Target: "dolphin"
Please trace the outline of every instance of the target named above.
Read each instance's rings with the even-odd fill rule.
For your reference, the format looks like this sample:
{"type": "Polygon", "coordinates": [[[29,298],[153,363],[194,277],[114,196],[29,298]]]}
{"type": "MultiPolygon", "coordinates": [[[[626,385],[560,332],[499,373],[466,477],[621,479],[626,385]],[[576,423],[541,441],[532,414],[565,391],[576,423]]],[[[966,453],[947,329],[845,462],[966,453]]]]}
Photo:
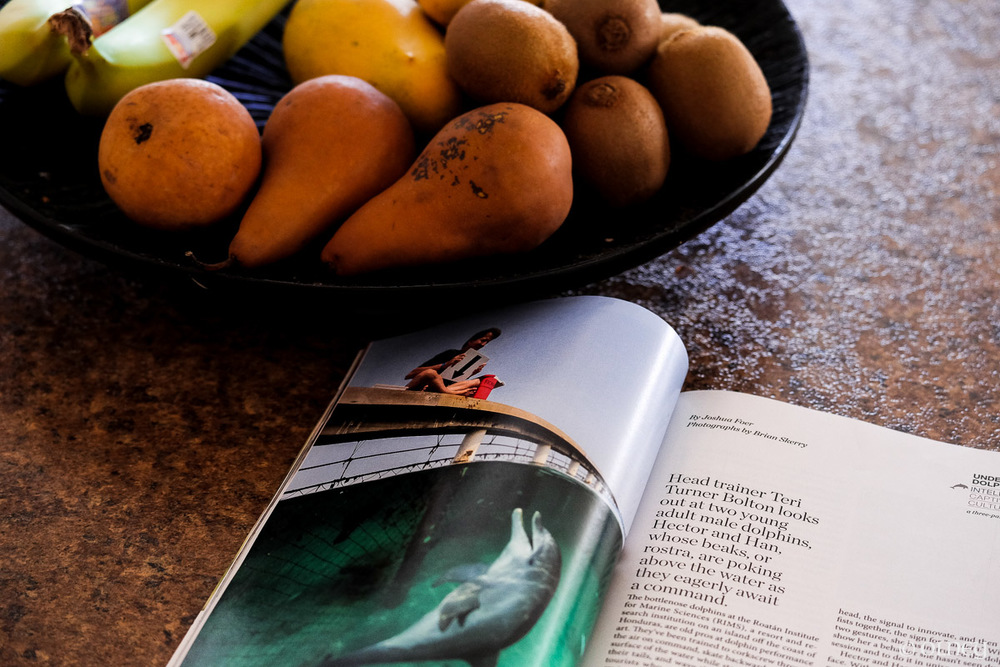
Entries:
{"type": "Polygon", "coordinates": [[[443,598],[439,604],[414,624],[396,636],[342,656],[326,656],[319,665],[326,667],[434,660],[463,660],[473,667],[495,667],[501,650],[517,642],[530,630],[543,613],[557,588],[561,571],[561,553],[553,537],[541,524],[540,512],[532,516],[532,537],[530,541],[524,529],[521,507],[512,511],[510,540],[495,561],[487,567],[483,564],[461,566],[448,571],[435,585],[449,581],[462,583],[443,598]]]}

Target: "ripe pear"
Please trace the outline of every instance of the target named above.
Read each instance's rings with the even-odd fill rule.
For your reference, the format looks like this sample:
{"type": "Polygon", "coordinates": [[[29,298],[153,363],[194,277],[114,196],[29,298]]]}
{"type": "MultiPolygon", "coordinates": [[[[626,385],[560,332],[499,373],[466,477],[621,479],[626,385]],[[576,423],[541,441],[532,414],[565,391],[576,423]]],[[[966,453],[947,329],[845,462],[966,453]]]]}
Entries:
{"type": "Polygon", "coordinates": [[[556,122],[538,110],[523,104],[504,102],[477,108],[448,123],[429,143],[405,175],[347,219],[322,251],[322,259],[340,275],[353,275],[393,267],[407,267],[497,254],[527,252],[544,242],[567,218],[573,198],[572,165],[568,141],[556,122]]]}
{"type": "Polygon", "coordinates": [[[363,203],[388,186],[405,171],[415,152],[413,131],[406,117],[396,102],[366,82],[352,76],[328,75],[312,79],[296,86],[279,101],[265,125],[262,138],[265,162],[260,188],[252,200],[229,247],[229,261],[247,267],[257,267],[289,257],[345,218],[363,203]]]}
{"type": "Polygon", "coordinates": [[[98,166],[102,184],[110,198],[135,223],[162,230],[183,230],[213,225],[236,213],[252,192],[261,168],[262,152],[260,135],[252,116],[239,100],[221,86],[201,79],[177,78],[147,84],[134,89],[115,105],[103,126],[98,149],[98,166]]]}

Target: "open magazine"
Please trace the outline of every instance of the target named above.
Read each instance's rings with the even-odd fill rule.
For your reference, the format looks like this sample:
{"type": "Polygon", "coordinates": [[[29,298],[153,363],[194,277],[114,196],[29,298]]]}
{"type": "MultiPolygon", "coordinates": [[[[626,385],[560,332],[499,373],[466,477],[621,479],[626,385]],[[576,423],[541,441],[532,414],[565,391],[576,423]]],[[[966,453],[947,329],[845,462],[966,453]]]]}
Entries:
{"type": "Polygon", "coordinates": [[[591,667],[617,665],[1000,665],[1000,455],[949,445],[759,397],[728,392],[681,392],[688,357],[675,331],[648,310],[620,300],[584,296],[512,306],[369,345],[359,358],[277,494],[173,657],[171,665],[580,665],[591,667]]]}

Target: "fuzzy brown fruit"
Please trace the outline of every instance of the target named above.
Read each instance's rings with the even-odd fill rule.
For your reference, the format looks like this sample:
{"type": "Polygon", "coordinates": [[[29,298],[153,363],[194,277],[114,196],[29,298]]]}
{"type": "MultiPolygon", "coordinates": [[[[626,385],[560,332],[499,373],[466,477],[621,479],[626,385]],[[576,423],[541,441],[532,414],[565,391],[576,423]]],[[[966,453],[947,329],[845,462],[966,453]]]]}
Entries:
{"type": "Polygon", "coordinates": [[[657,0],[545,0],[543,7],[565,25],[577,43],[579,61],[605,74],[630,74],[650,59],[656,49],[661,32],[661,12],[657,0]]]}
{"type": "Polygon", "coordinates": [[[661,30],[659,40],[660,43],[673,36],[673,34],[682,30],[690,29],[699,27],[700,23],[695,19],[685,14],[673,12],[663,12],[661,15],[661,30]]]}
{"type": "Polygon", "coordinates": [[[472,0],[458,11],[447,27],[445,44],[448,72],[462,90],[481,103],[511,101],[527,105],[546,113],[553,113],[569,98],[576,84],[579,67],[576,45],[568,30],[548,12],[523,0],[472,0]]]}
{"type": "Polygon", "coordinates": [[[152,83],[134,89],[118,102],[107,118],[100,137],[98,163],[102,183],[111,200],[134,222],[157,229],[178,230],[210,225],[234,213],[248,195],[255,183],[261,168],[262,154],[260,134],[249,112],[232,94],[216,84],[199,79],[181,78],[152,83]]]}
{"type": "Polygon", "coordinates": [[[573,154],[574,169],[583,181],[596,190],[606,203],[619,207],[639,203],[648,199],[661,188],[666,178],[670,162],[670,150],[667,129],[660,107],[647,89],[632,79],[617,75],[609,75],[588,82],[578,88],[566,106],[562,124],[573,154]]]}
{"type": "Polygon", "coordinates": [[[405,176],[363,206],[341,226],[323,250],[322,259],[340,275],[352,275],[383,269],[449,262],[467,258],[529,251],[544,242],[566,219],[573,200],[571,152],[562,129],[546,115],[528,106],[514,103],[500,103],[475,109],[448,123],[427,145],[405,176]]]}
{"type": "Polygon", "coordinates": [[[771,94],[766,78],[751,53],[735,35],[720,27],[705,26],[678,32],[661,44],[649,65],[648,82],[651,91],[661,106],[672,136],[692,154],[708,160],[723,160],[742,155],[752,150],[766,133],[772,114],[771,94]]]}

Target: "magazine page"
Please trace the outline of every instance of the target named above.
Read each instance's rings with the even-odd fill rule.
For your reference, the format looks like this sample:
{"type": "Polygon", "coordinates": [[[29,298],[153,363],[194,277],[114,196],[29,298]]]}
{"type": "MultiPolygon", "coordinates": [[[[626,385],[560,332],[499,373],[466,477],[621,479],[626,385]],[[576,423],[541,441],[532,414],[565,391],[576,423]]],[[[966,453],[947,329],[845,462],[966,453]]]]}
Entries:
{"type": "Polygon", "coordinates": [[[350,665],[462,660],[473,665],[575,665],[580,659],[610,577],[686,373],[687,356],[675,334],[661,319],[630,303],[599,297],[577,297],[509,307],[370,345],[271,508],[183,642],[172,665],[350,665]]]}
{"type": "Polygon", "coordinates": [[[748,395],[708,391],[682,394],[612,585],[584,665],[876,665],[973,666],[1000,665],[1000,454],[931,441],[864,423],[748,395]]]}

